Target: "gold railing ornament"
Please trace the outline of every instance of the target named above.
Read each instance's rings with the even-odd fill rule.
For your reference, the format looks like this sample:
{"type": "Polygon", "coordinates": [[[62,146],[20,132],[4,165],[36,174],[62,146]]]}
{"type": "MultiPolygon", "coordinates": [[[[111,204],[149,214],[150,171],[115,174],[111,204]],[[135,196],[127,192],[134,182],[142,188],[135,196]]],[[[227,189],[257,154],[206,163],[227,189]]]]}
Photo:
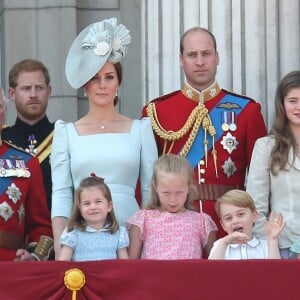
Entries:
{"type": "Polygon", "coordinates": [[[76,292],[80,290],[85,284],[85,276],[83,272],[79,269],[75,268],[74,269],[70,269],[67,271],[65,273],[64,279],[64,283],[67,288],[72,291],[72,300],[76,300],[76,292]]]}

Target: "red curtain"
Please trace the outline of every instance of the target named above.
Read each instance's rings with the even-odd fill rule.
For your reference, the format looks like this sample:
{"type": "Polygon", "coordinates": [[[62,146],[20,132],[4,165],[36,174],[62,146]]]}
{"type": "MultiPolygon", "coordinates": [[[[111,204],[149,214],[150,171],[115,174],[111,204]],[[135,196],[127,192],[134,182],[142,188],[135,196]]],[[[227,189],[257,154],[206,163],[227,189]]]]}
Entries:
{"type": "Polygon", "coordinates": [[[0,263],[0,299],[24,299],[36,300],[43,299],[52,300],[72,299],[72,292],[65,287],[64,280],[65,272],[71,269],[76,268],[82,271],[85,277],[85,285],[77,293],[77,300],[85,299],[90,300],[96,299],[115,300],[159,300],[178,299],[182,300],[205,299],[240,299],[244,300],[261,299],[281,299],[298,300],[300,296],[299,276],[300,272],[300,260],[259,260],[237,261],[209,261],[205,260],[167,261],[135,260],[113,260],[109,261],[81,262],[6,262],[0,263]]]}

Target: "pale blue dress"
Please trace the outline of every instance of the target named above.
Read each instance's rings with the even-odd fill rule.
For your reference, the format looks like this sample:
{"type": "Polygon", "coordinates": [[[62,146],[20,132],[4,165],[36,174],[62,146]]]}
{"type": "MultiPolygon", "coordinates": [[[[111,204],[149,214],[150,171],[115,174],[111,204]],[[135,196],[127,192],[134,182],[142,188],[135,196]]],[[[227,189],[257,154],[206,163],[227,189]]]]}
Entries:
{"type": "Polygon", "coordinates": [[[115,214],[120,225],[125,225],[127,219],[133,215],[139,208],[135,195],[135,191],[138,178],[140,174],[142,200],[144,204],[149,200],[149,196],[152,172],[154,163],[157,158],[157,149],[150,121],[147,117],[141,120],[134,120],[130,132],[126,133],[104,133],[88,135],[79,135],[73,123],[65,123],[60,120],[56,121],[51,155],[50,159],[52,174],[52,208],[51,213],[52,217],[62,216],[68,218],[70,217],[73,204],[73,192],[79,185],[81,180],[93,173],[104,178],[105,182],[110,188],[112,196],[115,214]]]}
{"type": "Polygon", "coordinates": [[[300,239],[299,239],[295,241],[292,245],[290,249],[289,257],[291,258],[295,258],[297,254],[300,254],[300,239]]]}
{"type": "Polygon", "coordinates": [[[108,229],[102,228],[104,229],[97,230],[89,226],[88,225],[84,231],[77,229],[73,229],[72,231],[68,232],[64,230],[61,236],[61,245],[65,245],[73,249],[72,261],[83,261],[100,260],[117,259],[117,250],[128,247],[129,245],[129,239],[127,231],[124,227],[120,226],[119,229],[115,233],[111,234],[108,229]]]}

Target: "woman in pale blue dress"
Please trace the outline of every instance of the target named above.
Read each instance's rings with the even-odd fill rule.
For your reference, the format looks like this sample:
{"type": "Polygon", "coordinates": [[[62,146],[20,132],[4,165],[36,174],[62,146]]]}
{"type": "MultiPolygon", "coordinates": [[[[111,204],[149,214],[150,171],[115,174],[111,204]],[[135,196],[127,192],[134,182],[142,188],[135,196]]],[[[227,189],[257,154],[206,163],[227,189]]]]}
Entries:
{"type": "Polygon", "coordinates": [[[157,149],[149,119],[135,120],[131,119],[117,112],[115,107],[118,101],[117,93],[122,81],[122,70],[120,61],[126,50],[125,45],[130,43],[130,37],[129,32],[124,25],[117,25],[117,20],[113,18],[95,23],[85,28],[74,41],[69,51],[66,62],[66,76],[68,81],[73,88],[83,88],[88,97],[89,105],[89,111],[85,116],[73,123],[65,123],[59,119],[56,123],[51,156],[51,163],[53,188],[52,203],[52,223],[55,245],[56,258],[60,250],[60,236],[71,214],[73,203],[73,192],[78,186],[81,180],[93,172],[104,178],[110,189],[112,194],[114,208],[119,224],[123,225],[131,215],[139,209],[135,194],[137,182],[140,182],[140,189],[143,203],[147,202],[153,164],[157,157],[157,149]]]}

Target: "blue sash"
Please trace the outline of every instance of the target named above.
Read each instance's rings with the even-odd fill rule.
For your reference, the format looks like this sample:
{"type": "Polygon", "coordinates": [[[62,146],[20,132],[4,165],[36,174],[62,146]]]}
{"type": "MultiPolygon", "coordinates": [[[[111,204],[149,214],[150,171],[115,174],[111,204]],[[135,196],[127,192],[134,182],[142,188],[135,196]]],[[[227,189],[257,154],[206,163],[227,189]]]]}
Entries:
{"type": "MultiPolygon", "coordinates": [[[[215,143],[224,133],[221,127],[223,122],[222,113],[226,108],[219,106],[228,102],[231,103],[236,104],[236,108],[230,108],[230,112],[231,111],[235,112],[236,117],[243,110],[250,100],[229,94],[225,95],[221,100],[209,113],[212,123],[216,130],[215,143]],[[220,114],[220,109],[222,111],[220,114]]],[[[199,161],[204,158],[205,153],[204,150],[204,143],[203,145],[204,137],[204,130],[201,124],[200,126],[195,139],[186,157],[194,169],[199,161]]],[[[207,137],[208,143],[207,148],[209,152],[212,148],[212,137],[207,132],[207,137]]]]}
{"type": "MultiPolygon", "coordinates": [[[[12,159],[12,157],[15,157],[19,159],[23,159],[26,164],[32,157],[28,154],[22,152],[16,149],[9,147],[7,151],[1,155],[1,159],[12,159]]],[[[2,195],[7,188],[13,181],[16,178],[14,177],[1,177],[0,180],[0,195],[2,195]]]]}

